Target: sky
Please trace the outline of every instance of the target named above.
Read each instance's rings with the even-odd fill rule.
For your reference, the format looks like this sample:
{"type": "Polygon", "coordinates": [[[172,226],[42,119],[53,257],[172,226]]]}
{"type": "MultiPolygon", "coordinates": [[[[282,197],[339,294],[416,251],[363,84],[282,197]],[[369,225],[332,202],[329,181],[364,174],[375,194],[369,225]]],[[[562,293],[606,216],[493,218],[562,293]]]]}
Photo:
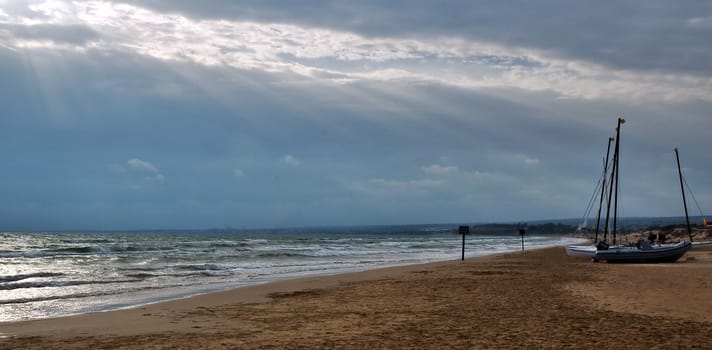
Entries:
{"type": "MultiPolygon", "coordinates": [[[[614,2],[546,0],[536,1],[312,0],[302,1],[248,0],[26,1],[0,0],[0,230],[102,230],[234,228],[437,223],[504,222],[581,217],[601,175],[608,137],[613,136],[619,115],[627,121],[621,128],[620,204],[623,216],[684,216],[673,147],[678,147],[686,180],[704,215],[712,206],[712,1],[627,0],[614,2]]],[[[700,214],[694,202],[689,200],[690,214],[700,214]]]]}

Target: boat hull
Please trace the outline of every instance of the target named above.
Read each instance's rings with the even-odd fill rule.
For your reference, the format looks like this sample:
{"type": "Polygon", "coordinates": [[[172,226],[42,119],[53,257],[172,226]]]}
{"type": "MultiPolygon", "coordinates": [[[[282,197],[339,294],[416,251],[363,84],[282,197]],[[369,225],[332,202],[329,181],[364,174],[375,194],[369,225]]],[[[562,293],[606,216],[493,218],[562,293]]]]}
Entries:
{"type": "Polygon", "coordinates": [[[692,246],[692,242],[685,241],[675,244],[655,247],[641,248],[634,246],[611,247],[609,250],[597,250],[592,259],[606,261],[610,263],[653,263],[674,262],[681,258],[692,246]]]}
{"type": "Polygon", "coordinates": [[[569,245],[565,247],[567,255],[575,257],[583,258],[592,259],[596,253],[596,245],[569,245]]]}

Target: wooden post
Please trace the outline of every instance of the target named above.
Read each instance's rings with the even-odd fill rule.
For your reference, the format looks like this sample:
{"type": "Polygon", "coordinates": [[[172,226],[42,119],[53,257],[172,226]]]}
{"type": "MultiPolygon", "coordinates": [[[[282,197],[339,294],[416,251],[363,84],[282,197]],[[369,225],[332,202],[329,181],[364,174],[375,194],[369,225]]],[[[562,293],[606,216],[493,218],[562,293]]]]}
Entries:
{"type": "Polygon", "coordinates": [[[465,261],[464,260],[465,256],[465,237],[468,233],[469,235],[469,226],[459,226],[459,232],[462,236],[462,249],[461,260],[465,261]]]}
{"type": "Polygon", "coordinates": [[[522,251],[524,251],[524,236],[526,232],[526,230],[522,228],[523,229],[519,229],[519,234],[521,237],[521,241],[522,251]]]}

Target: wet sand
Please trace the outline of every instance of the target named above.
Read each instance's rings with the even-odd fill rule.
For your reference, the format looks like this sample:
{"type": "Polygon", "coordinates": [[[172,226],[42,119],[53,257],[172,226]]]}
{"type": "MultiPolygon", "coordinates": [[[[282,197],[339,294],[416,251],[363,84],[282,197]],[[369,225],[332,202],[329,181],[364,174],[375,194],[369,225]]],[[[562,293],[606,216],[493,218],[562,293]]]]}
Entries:
{"type": "Polygon", "coordinates": [[[437,263],[375,270],[358,273],[283,281],[124,310],[44,320],[0,324],[0,349],[396,349],[544,349],[635,349],[712,348],[712,249],[692,250],[676,264],[632,265],[595,263],[566,256],[563,247],[548,249],[437,263]]]}

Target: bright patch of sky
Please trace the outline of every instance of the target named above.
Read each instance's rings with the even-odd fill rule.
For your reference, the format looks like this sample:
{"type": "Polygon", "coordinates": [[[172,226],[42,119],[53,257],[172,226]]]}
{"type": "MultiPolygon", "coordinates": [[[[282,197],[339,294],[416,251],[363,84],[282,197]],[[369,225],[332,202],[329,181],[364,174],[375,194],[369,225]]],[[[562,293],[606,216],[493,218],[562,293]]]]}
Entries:
{"type": "MultiPolygon", "coordinates": [[[[2,13],[3,46],[19,48],[57,48],[80,50],[129,51],[164,60],[172,60],[271,72],[290,72],[304,77],[341,83],[365,80],[383,81],[404,80],[414,82],[438,83],[469,88],[515,88],[536,91],[552,91],[564,98],[582,98],[631,99],[641,102],[661,99],[675,101],[694,99],[711,100],[712,79],[693,75],[671,75],[664,72],[642,72],[608,68],[590,61],[563,59],[542,50],[497,44],[457,37],[411,38],[367,37],[354,33],[315,27],[231,20],[192,19],[176,13],[161,13],[129,4],[98,1],[67,2],[51,0],[30,5],[31,13],[2,13]]],[[[704,26],[710,18],[691,18],[688,23],[694,27],[704,26]]]]}

